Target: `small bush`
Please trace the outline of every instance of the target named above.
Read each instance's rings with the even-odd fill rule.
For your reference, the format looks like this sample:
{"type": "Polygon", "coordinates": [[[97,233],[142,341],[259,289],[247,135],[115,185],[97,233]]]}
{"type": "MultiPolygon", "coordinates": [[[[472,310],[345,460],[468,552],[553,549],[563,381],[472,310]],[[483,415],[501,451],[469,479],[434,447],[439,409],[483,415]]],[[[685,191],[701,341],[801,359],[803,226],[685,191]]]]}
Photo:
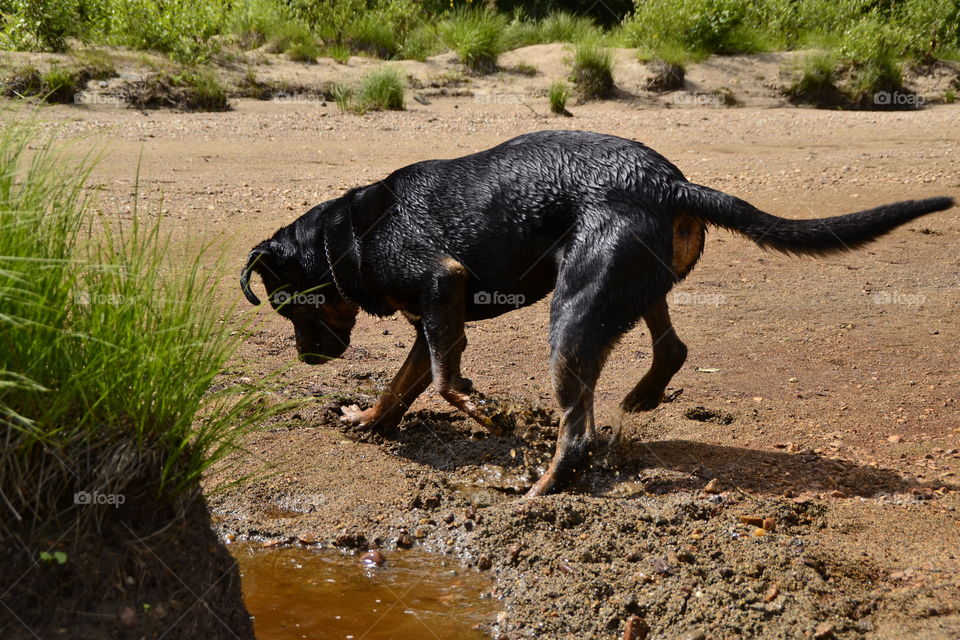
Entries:
{"type": "Polygon", "coordinates": [[[117,76],[118,74],[115,64],[109,55],[101,50],[91,49],[84,49],[72,53],[76,66],[87,79],[99,80],[103,80],[117,76]]]}
{"type": "Polygon", "coordinates": [[[288,47],[285,52],[290,59],[296,62],[315,63],[317,58],[320,54],[320,50],[315,42],[308,41],[306,42],[295,42],[288,47]]]}
{"type": "Polygon", "coordinates": [[[664,92],[682,89],[685,85],[685,67],[680,64],[671,63],[661,60],[655,60],[650,65],[653,74],[647,82],[646,87],[649,91],[664,92]]]}
{"type": "Polygon", "coordinates": [[[678,3],[672,0],[652,0],[642,2],[638,1],[634,16],[625,24],[624,34],[630,46],[657,51],[664,43],[695,53],[737,53],[749,49],[743,42],[743,33],[740,29],[744,22],[750,4],[749,0],[688,0],[678,3]]]}
{"type": "Polygon", "coordinates": [[[316,38],[312,31],[304,23],[294,20],[278,24],[270,35],[266,45],[268,51],[274,53],[285,53],[297,45],[307,47],[316,45],[316,38]]]}
{"type": "Polygon", "coordinates": [[[390,59],[397,55],[401,47],[398,37],[393,25],[383,20],[381,16],[374,13],[364,13],[348,26],[344,35],[346,41],[354,51],[358,51],[384,59],[390,59]]]}
{"type": "Polygon", "coordinates": [[[558,115],[571,116],[572,114],[567,110],[566,105],[569,95],[569,89],[565,82],[558,80],[551,84],[548,94],[551,112],[558,115]]]}
{"type": "Polygon", "coordinates": [[[209,70],[199,70],[187,69],[177,73],[161,72],[141,80],[128,83],[122,91],[123,97],[130,105],[140,109],[168,107],[186,111],[224,111],[230,109],[227,92],[217,75],[209,70]]]}
{"type": "Polygon", "coordinates": [[[362,114],[374,110],[405,110],[404,94],[405,90],[405,82],[403,77],[396,71],[386,68],[382,68],[373,71],[366,75],[356,87],[341,85],[336,86],[333,91],[333,97],[341,111],[358,113],[362,114]]]}
{"type": "Polygon", "coordinates": [[[508,23],[504,16],[489,10],[469,10],[458,10],[440,23],[438,31],[444,44],[456,52],[461,62],[474,72],[482,74],[491,73],[496,70],[498,57],[507,48],[504,33],[508,23]]]}
{"type": "Polygon", "coordinates": [[[848,100],[845,95],[837,86],[835,82],[837,74],[837,61],[835,56],[829,53],[810,54],[803,60],[799,75],[785,90],[785,94],[791,102],[799,104],[809,104],[822,108],[847,105],[848,100]]]}
{"type": "Polygon", "coordinates": [[[220,40],[216,37],[224,32],[228,20],[230,0],[169,0],[161,3],[150,0],[124,0],[112,2],[112,19],[110,27],[113,39],[116,43],[135,49],[156,51],[167,54],[176,61],[192,64],[206,62],[220,49],[220,40]]]}
{"type": "Polygon", "coordinates": [[[430,25],[419,25],[406,34],[400,46],[398,57],[405,59],[424,61],[428,57],[438,52],[442,47],[439,37],[435,28],[430,25]]]}
{"type": "Polygon", "coordinates": [[[613,74],[613,59],[610,50],[593,43],[577,45],[572,63],[572,69],[571,80],[583,100],[608,98],[612,93],[614,87],[613,74]]]}
{"type": "Polygon", "coordinates": [[[904,51],[898,48],[899,34],[896,29],[876,13],[871,13],[850,26],[843,34],[838,52],[842,61],[850,66],[851,71],[847,89],[853,102],[869,108],[874,95],[880,92],[903,92],[902,72],[898,57],[904,51]]]}
{"type": "Polygon", "coordinates": [[[333,44],[323,48],[323,54],[333,59],[340,64],[344,64],[348,63],[352,53],[351,49],[347,45],[339,44],[333,44]]]}
{"type": "Polygon", "coordinates": [[[283,24],[294,19],[282,12],[282,6],[270,0],[246,0],[235,5],[229,19],[229,28],[234,33],[241,48],[249,50],[261,46],[273,37],[276,32],[283,28],[283,24]]]}
{"type": "Polygon", "coordinates": [[[545,43],[561,42],[570,43],[579,43],[584,41],[597,39],[600,35],[600,31],[590,18],[583,17],[564,11],[557,11],[549,14],[540,21],[540,42],[545,43]]]}

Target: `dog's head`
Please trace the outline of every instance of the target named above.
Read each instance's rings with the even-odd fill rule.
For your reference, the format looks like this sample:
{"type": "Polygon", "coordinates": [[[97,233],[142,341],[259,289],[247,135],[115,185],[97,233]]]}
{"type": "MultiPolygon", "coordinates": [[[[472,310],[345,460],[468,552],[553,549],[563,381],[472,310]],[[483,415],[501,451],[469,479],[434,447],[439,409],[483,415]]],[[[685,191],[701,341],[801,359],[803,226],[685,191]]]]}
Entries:
{"type": "Polygon", "coordinates": [[[307,364],[322,364],[341,355],[349,345],[351,333],[359,308],[341,296],[333,282],[321,245],[317,247],[315,238],[304,238],[302,233],[287,227],[279,231],[273,238],[262,243],[252,250],[240,276],[241,289],[248,300],[256,306],[261,302],[251,289],[250,278],[254,272],[261,276],[271,305],[278,313],[292,322],[294,326],[296,345],[300,359],[307,364]]]}

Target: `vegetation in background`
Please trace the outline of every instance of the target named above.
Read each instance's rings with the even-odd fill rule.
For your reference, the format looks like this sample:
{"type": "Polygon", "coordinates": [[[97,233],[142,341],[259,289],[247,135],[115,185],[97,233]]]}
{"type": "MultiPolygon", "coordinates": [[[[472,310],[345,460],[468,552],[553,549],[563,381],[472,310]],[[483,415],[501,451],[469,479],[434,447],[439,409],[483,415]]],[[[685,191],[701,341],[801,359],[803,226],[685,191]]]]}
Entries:
{"type": "Polygon", "coordinates": [[[60,103],[65,104],[74,103],[78,94],[83,91],[88,81],[95,79],[104,79],[116,75],[116,70],[108,60],[99,59],[94,56],[88,56],[89,63],[83,63],[83,57],[74,64],[63,65],[57,64],[50,65],[44,72],[30,63],[14,69],[9,74],[0,80],[0,92],[7,97],[24,98],[34,98],[50,103],[60,103]]]}
{"type": "Polygon", "coordinates": [[[611,51],[595,43],[587,43],[576,46],[571,67],[571,80],[583,100],[608,98],[612,93],[614,87],[613,72],[613,59],[611,51]]]}
{"type": "Polygon", "coordinates": [[[333,90],[334,99],[341,111],[348,111],[362,114],[374,110],[405,110],[405,80],[397,71],[386,68],[381,68],[371,72],[362,78],[357,86],[341,85],[336,86],[333,90]]]}
{"type": "MultiPolygon", "coordinates": [[[[866,106],[876,92],[900,90],[904,63],[929,63],[939,58],[960,58],[960,0],[650,0],[609,0],[586,7],[575,0],[500,0],[494,4],[473,0],[165,0],[161,3],[150,0],[0,0],[0,48],[61,51],[76,41],[160,52],[177,62],[195,64],[217,59],[221,52],[262,48],[308,63],[325,54],[345,63],[351,55],[422,60],[447,48],[453,50],[467,67],[478,74],[496,70],[499,55],[510,48],[552,42],[567,42],[579,47],[620,46],[636,48],[640,59],[681,67],[710,55],[811,48],[827,52],[835,64],[829,79],[855,103],[866,106]]],[[[801,86],[818,81],[814,74],[797,79],[801,86]]]]}

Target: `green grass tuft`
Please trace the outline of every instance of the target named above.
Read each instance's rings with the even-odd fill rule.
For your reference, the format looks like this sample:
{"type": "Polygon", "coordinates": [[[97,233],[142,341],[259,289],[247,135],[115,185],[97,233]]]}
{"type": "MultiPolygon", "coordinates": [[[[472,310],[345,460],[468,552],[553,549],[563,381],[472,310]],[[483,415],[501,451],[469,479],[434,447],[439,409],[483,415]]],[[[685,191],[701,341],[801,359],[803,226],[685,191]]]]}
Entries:
{"type": "Polygon", "coordinates": [[[614,88],[613,71],[613,58],[610,50],[594,43],[587,43],[576,46],[572,62],[571,79],[582,99],[586,100],[607,98],[611,96],[614,88]]]}
{"type": "Polygon", "coordinates": [[[569,97],[569,90],[567,84],[561,80],[557,80],[550,85],[548,94],[551,112],[555,114],[569,116],[571,115],[565,106],[569,97]]]}
{"type": "Polygon", "coordinates": [[[156,504],[173,505],[180,494],[195,500],[201,475],[216,461],[236,450],[237,439],[267,415],[255,395],[230,387],[212,394],[211,387],[239,342],[223,324],[224,308],[215,297],[220,270],[201,267],[201,255],[174,255],[157,222],[146,224],[136,212],[131,223],[105,215],[93,219],[93,202],[86,197],[90,164],[70,162],[20,118],[4,119],[0,134],[0,330],[0,419],[6,438],[0,457],[3,499],[0,503],[0,533],[5,539],[55,535],[77,527],[78,534],[93,532],[106,519],[122,518],[127,511],[108,504],[78,502],[74,496],[82,491],[124,496],[126,508],[141,512],[156,504]]]}
{"type": "Polygon", "coordinates": [[[507,44],[504,35],[507,25],[507,19],[502,15],[489,10],[477,10],[470,9],[456,11],[439,24],[438,32],[444,44],[457,53],[461,62],[474,73],[484,74],[494,72],[497,68],[497,61],[501,53],[506,50],[507,44]]]}
{"type": "Polygon", "coordinates": [[[337,85],[333,90],[333,97],[341,111],[361,114],[374,110],[405,110],[404,96],[406,83],[402,75],[396,71],[388,68],[380,68],[364,76],[357,86],[337,85]]]}

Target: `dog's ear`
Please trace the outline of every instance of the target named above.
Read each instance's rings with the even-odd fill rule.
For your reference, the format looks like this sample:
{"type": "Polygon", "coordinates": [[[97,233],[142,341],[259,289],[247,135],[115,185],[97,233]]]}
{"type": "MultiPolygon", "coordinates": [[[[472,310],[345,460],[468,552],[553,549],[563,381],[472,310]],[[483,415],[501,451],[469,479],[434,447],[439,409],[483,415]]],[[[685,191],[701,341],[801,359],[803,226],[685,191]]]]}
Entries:
{"type": "Polygon", "coordinates": [[[258,305],[261,303],[260,299],[253,293],[250,287],[250,277],[253,272],[258,271],[258,267],[262,267],[264,260],[271,255],[269,250],[262,245],[253,249],[250,253],[247,261],[240,274],[240,286],[245,296],[251,304],[258,305]]]}

